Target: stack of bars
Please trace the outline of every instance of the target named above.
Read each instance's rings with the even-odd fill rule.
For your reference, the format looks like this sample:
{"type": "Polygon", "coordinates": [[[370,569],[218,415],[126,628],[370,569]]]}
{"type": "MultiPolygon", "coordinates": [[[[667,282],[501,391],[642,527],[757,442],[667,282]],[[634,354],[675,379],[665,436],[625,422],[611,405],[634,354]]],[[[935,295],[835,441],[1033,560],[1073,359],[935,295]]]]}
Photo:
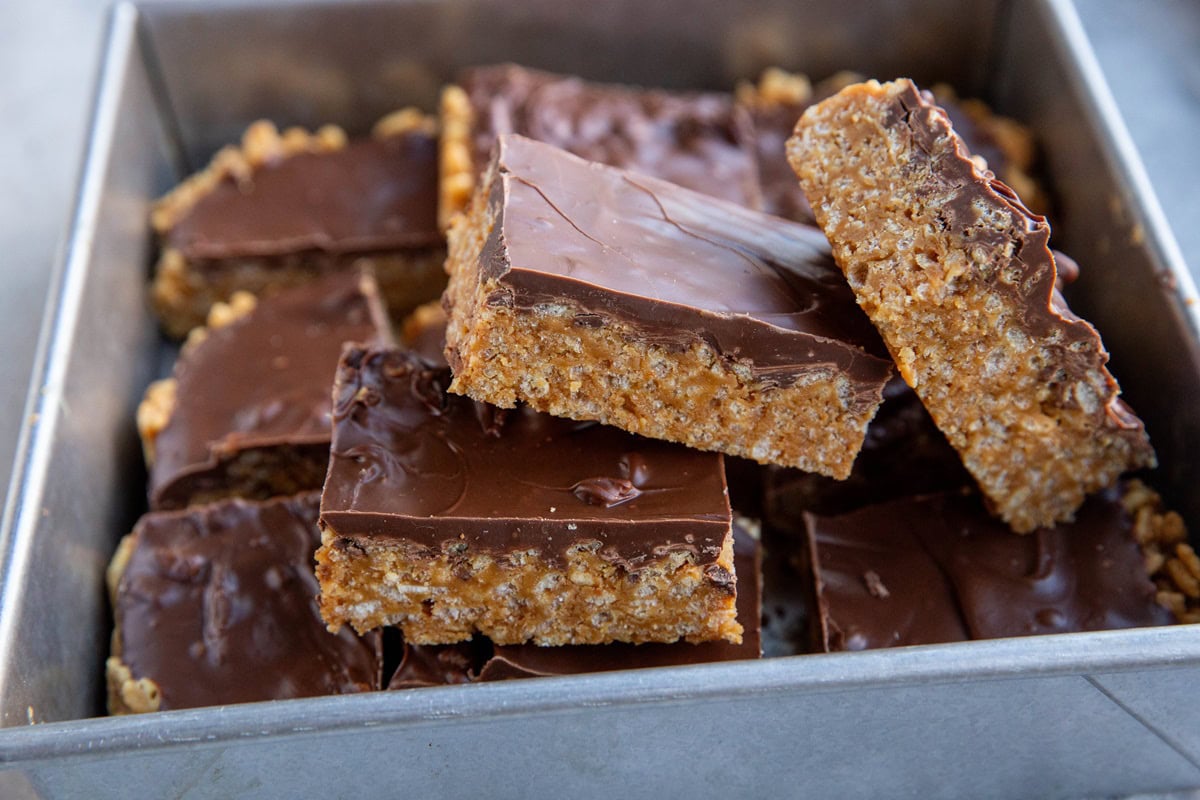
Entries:
{"type": "Polygon", "coordinates": [[[1200,569],[1180,518],[1129,472],[1155,463],[1141,423],[1121,401],[1096,330],[1069,311],[1058,290],[1077,273],[1072,261],[1048,249],[1048,229],[994,173],[1040,204],[1029,135],[1018,125],[939,88],[940,106],[905,80],[883,86],[843,74],[818,84],[774,69],[734,93],[678,93],[613,85],[504,65],[467,70],[444,94],[438,121],[410,109],[389,115],[361,140],[332,127],[281,132],[264,121],[159,202],[152,219],[163,245],[152,293],[166,333],[185,339],[171,376],[149,386],[137,418],[149,471],[149,511],[120,543],[108,573],[115,623],[107,672],[111,713],[761,657],[764,652],[847,649],[1197,621],[1200,569]],[[764,631],[762,538],[783,582],[806,587],[809,630],[764,631]]]}

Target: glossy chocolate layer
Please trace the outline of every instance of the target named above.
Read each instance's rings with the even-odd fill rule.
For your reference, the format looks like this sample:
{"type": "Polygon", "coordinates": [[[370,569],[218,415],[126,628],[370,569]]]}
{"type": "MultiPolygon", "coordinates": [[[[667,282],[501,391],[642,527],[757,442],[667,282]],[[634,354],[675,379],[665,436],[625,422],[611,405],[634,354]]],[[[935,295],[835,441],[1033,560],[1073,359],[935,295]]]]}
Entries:
{"type": "Polygon", "coordinates": [[[934,423],[917,396],[897,375],[884,387],[884,401],[868,426],[863,444],[849,477],[842,481],[795,469],[773,466],[765,467],[763,484],[764,524],[771,528],[802,534],[804,530],[803,511],[826,515],[838,514],[890,499],[973,485],[973,481],[961,462],[960,457],[934,423]]]}
{"type": "Polygon", "coordinates": [[[677,548],[695,552],[701,565],[714,565],[732,523],[720,456],[631,435],[613,428],[551,417],[522,407],[508,411],[446,393],[451,374],[399,349],[348,348],[337,373],[331,462],[322,502],[322,525],[347,540],[400,539],[429,549],[432,554],[448,551],[467,559],[477,551],[501,556],[515,550],[538,550],[544,560],[559,564],[569,548],[582,542],[600,542],[599,555],[632,570],[677,548]]]}
{"type": "Polygon", "coordinates": [[[474,162],[481,171],[489,162],[496,139],[501,134],[515,133],[555,145],[586,159],[661,178],[683,186],[753,208],[761,207],[761,196],[749,136],[749,119],[728,95],[712,93],[678,93],[596,83],[510,65],[471,69],[462,74],[460,84],[468,94],[475,117],[473,135],[474,162]]]}
{"type": "MultiPolygon", "coordinates": [[[[1023,312],[1019,323],[1023,329],[1055,344],[1041,376],[1054,404],[1062,408],[1078,408],[1095,417],[1097,424],[1127,437],[1136,455],[1131,460],[1136,464],[1153,464],[1153,456],[1141,422],[1118,396],[1118,386],[1105,367],[1109,357],[1095,328],[1072,313],[1056,287],[1056,263],[1049,246],[1050,228],[1044,217],[1029,212],[1009,187],[988,171],[981,172],[971,160],[962,139],[953,132],[947,113],[937,106],[929,93],[919,91],[911,81],[902,81],[884,124],[911,137],[914,158],[933,160],[938,153],[939,192],[953,190],[939,208],[940,221],[956,240],[970,242],[984,254],[1011,253],[1010,258],[976,263],[981,275],[996,292],[1007,295],[1023,312]],[[988,224],[979,224],[984,212],[990,216],[988,224]],[[1002,230],[996,227],[995,219],[1006,220],[1002,230]]],[[[919,171],[918,163],[907,168],[919,171]]]]}
{"type": "Polygon", "coordinates": [[[935,100],[946,114],[954,130],[962,139],[970,154],[982,157],[986,162],[989,170],[998,175],[1004,175],[1009,165],[1010,161],[1001,145],[987,128],[976,123],[974,119],[958,104],[946,99],[935,100]]]}
{"type": "Polygon", "coordinates": [[[490,203],[498,217],[481,254],[481,280],[498,282],[489,303],[522,307],[564,303],[574,307],[576,324],[593,325],[615,318],[632,326],[651,342],[682,349],[702,338],[728,360],[746,363],[761,380],[786,385],[813,371],[836,371],[855,381],[861,402],[873,404],[892,367],[876,331],[858,307],[819,230],[761,214],[660,181],[582,160],[548,145],[518,136],[503,136],[500,141],[490,203]]]}
{"type": "Polygon", "coordinates": [[[757,541],[735,524],[734,528],[735,568],[738,577],[737,616],[744,629],[742,645],[736,645],[723,641],[694,644],[679,642],[670,644],[656,643],[636,645],[624,643],[593,645],[542,647],[531,644],[495,647],[493,654],[480,671],[478,680],[484,681],[543,676],[572,674],[760,658],[761,652],[762,582],[761,578],[762,550],[757,541]]]}
{"type": "Polygon", "coordinates": [[[150,482],[152,508],[180,508],[195,494],[215,494],[235,480],[229,474],[230,463],[249,450],[275,449],[297,464],[312,460],[316,465],[310,476],[297,475],[298,490],[319,488],[323,476],[331,424],[330,392],[343,342],[372,340],[390,335],[372,278],[347,272],[333,275],[306,286],[285,290],[260,300],[253,311],[232,323],[211,330],[199,345],[186,347],[175,365],[176,399],[169,421],[157,438],[150,482]]]}
{"type": "Polygon", "coordinates": [[[1143,554],[1132,533],[1132,521],[1121,503],[1119,487],[1088,499],[1073,522],[1019,537],[987,514],[978,496],[963,492],[904,499],[868,507],[839,517],[808,516],[810,547],[824,647],[829,650],[848,650],[1049,633],[1098,630],[1169,624],[1170,614],[1155,603],[1155,588],[1147,576],[1143,554]]]}
{"type": "Polygon", "coordinates": [[[250,256],[276,256],[314,250],[334,255],[432,246],[442,241],[436,225],[437,181],[437,138],[416,131],[397,136],[350,141],[343,149],[326,152],[293,154],[255,169],[243,179],[228,175],[211,191],[203,195],[166,236],[167,245],[179,249],[187,258],[201,261],[250,256]]]}
{"type": "Polygon", "coordinates": [[[338,635],[328,633],[315,601],[319,588],[313,572],[312,555],[319,543],[317,493],[310,494],[260,503],[233,500],[177,512],[152,512],[141,518],[134,532],[136,543],[119,584],[115,610],[120,656],[136,678],[151,678],[160,688],[162,710],[242,702],[367,691],[380,688],[381,650],[377,632],[359,638],[345,626],[338,635]]]}
{"type": "Polygon", "coordinates": [[[403,649],[402,659],[387,684],[388,690],[396,690],[431,686],[464,684],[473,681],[480,671],[480,664],[487,658],[491,648],[490,643],[479,636],[478,640],[448,645],[411,645],[405,642],[401,645],[403,649]]]}

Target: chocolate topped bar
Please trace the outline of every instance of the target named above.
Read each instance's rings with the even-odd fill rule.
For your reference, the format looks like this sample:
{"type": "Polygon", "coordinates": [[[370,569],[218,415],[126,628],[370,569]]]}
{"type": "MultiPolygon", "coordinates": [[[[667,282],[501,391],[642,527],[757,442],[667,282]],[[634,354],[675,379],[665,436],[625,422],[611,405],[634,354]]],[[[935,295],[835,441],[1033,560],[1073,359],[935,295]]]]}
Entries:
{"type": "Polygon", "coordinates": [[[520,407],[508,411],[444,393],[451,376],[402,351],[367,351],[351,349],[340,370],[334,412],[334,438],[322,509],[322,524],[341,533],[405,539],[436,550],[449,541],[464,543],[470,551],[500,554],[515,548],[536,548],[546,560],[560,565],[581,539],[597,539],[606,558],[632,566],[665,549],[686,549],[708,563],[718,557],[730,526],[720,459],[667,443],[635,437],[601,425],[553,417],[520,407]]]}
{"type": "Polygon", "coordinates": [[[966,640],[1169,624],[1172,616],[1157,603],[1142,548],[1134,534],[1134,520],[1123,503],[1124,486],[1109,489],[1089,499],[1078,512],[1076,522],[1037,530],[1025,537],[1014,536],[1003,523],[989,517],[977,493],[957,492],[898,500],[871,506],[837,517],[806,516],[823,645],[826,650],[848,650],[966,640]]]}
{"type": "Polygon", "coordinates": [[[153,509],[180,508],[188,504],[233,495],[259,498],[320,488],[327,464],[330,433],[330,392],[343,342],[390,338],[390,332],[372,277],[340,272],[313,284],[283,291],[255,303],[249,298],[251,310],[225,324],[208,329],[185,346],[175,367],[173,398],[162,412],[165,422],[160,431],[143,432],[151,443],[150,501],[153,509]]]}
{"type": "Polygon", "coordinates": [[[365,691],[380,688],[381,652],[379,634],[328,633],[320,619],[315,599],[318,586],[312,570],[312,554],[318,543],[318,494],[313,493],[261,503],[232,500],[179,512],[154,512],[144,515],[119,553],[114,608],[116,631],[108,667],[111,712],[148,711],[365,691]]]}
{"type": "Polygon", "coordinates": [[[807,110],[789,144],[789,156],[852,288],[885,340],[901,372],[957,451],[998,515],[1020,533],[1070,519],[1087,494],[1109,485],[1123,472],[1156,463],[1141,422],[1119,398],[1119,388],[1105,365],[1109,358],[1095,329],[1070,311],[1055,287],[1056,267],[1045,219],[1028,211],[1011,189],[973,161],[943,111],[906,79],[889,84],[860,83],[807,110]]]}
{"type": "Polygon", "coordinates": [[[523,137],[503,138],[498,163],[502,179],[493,186],[493,203],[504,210],[480,256],[482,281],[497,281],[490,304],[529,308],[560,301],[575,304],[577,324],[589,325],[588,315],[620,318],[667,347],[681,348],[698,334],[724,356],[745,361],[753,372],[784,384],[816,365],[835,368],[860,381],[873,381],[890,372],[867,317],[854,311],[852,295],[834,266],[823,235],[813,227],[791,225],[627,173],[604,169],[523,137]]]}
{"type": "Polygon", "coordinates": [[[994,173],[1022,199],[1022,203],[1035,212],[1045,214],[1048,201],[1042,188],[1031,175],[1037,158],[1037,145],[1032,132],[1018,121],[994,113],[987,105],[978,99],[959,97],[953,88],[945,84],[938,84],[931,89],[937,103],[946,113],[955,131],[963,140],[972,155],[984,159],[987,169],[994,173]]]}
{"type": "Polygon", "coordinates": [[[322,502],[324,545],[318,555],[323,614],[333,627],[348,621],[361,630],[396,623],[412,644],[452,644],[480,631],[498,643],[543,642],[548,644],[740,638],[734,610],[735,585],[728,500],[720,457],[634,436],[598,425],[551,417],[523,407],[507,411],[445,393],[450,374],[400,349],[347,348],[337,375],[331,460],[322,502]]]}
{"type": "MultiPolygon", "coordinates": [[[[761,207],[761,195],[751,146],[749,119],[729,95],[716,93],[678,93],[609,84],[600,84],[508,64],[465,70],[460,81],[470,118],[468,150],[475,178],[486,168],[499,135],[516,133],[557,146],[586,159],[661,178],[683,186],[753,208],[761,207]]],[[[453,124],[446,126],[446,132],[454,132],[453,124]]]]}
{"type": "Polygon", "coordinates": [[[309,282],[331,272],[357,268],[367,263],[373,268],[392,310],[398,313],[435,297],[444,286],[442,238],[437,223],[437,141],[431,120],[410,109],[383,118],[372,136],[350,140],[340,129],[329,125],[313,134],[294,128],[280,134],[270,122],[258,121],[247,130],[240,147],[224,147],[206,169],[189,178],[156,205],[152,218],[163,248],[156,272],[153,297],[165,327],[173,335],[182,335],[201,322],[213,302],[226,301],[238,290],[257,295],[309,282]]]}
{"type": "Polygon", "coordinates": [[[355,139],[336,151],[319,153],[303,152],[261,166],[247,179],[232,174],[205,193],[167,233],[165,243],[193,259],[221,259],[239,256],[268,256],[314,250],[335,254],[429,246],[442,241],[436,223],[436,140],[427,134],[410,134],[401,137],[355,139]]]}
{"type": "MultiPolygon", "coordinates": [[[[847,479],[838,480],[790,468],[770,467],[764,468],[759,490],[764,508],[762,515],[768,528],[794,534],[804,534],[803,511],[824,515],[836,515],[895,498],[938,492],[973,485],[973,479],[963,466],[958,454],[935,424],[918,397],[900,376],[895,376],[884,387],[882,404],[868,426],[862,448],[847,479]]],[[[1070,258],[1055,251],[1059,283],[1070,283],[1078,274],[1078,268],[1070,258]]],[[[733,506],[740,509],[735,477],[728,458],[726,464],[733,506]]]]}
{"type": "Polygon", "coordinates": [[[452,233],[447,354],[456,374],[453,390],[506,407],[518,399],[556,415],[598,420],[649,436],[845,476],[892,368],[873,328],[857,309],[819,231],[732,205],[661,181],[585,161],[553,147],[519,136],[502,136],[490,176],[469,219],[452,233]]]}

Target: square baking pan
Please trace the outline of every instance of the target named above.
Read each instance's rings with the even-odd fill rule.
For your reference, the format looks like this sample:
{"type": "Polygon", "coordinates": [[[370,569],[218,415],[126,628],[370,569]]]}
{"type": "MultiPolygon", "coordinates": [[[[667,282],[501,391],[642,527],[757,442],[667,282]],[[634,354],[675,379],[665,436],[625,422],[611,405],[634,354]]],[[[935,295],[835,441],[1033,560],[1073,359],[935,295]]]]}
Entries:
{"type": "Polygon", "coordinates": [[[1179,399],[1200,397],[1195,291],[1085,39],[1074,8],[1067,0],[926,0],[880,4],[864,0],[525,2],[415,0],[401,3],[121,3],[112,12],[73,230],[55,276],[12,486],[0,530],[0,797],[331,797],[484,793],[495,797],[768,795],[961,797],[1110,795],[1200,787],[1200,626],[1061,635],[392,692],[103,718],[103,665],[110,629],[102,573],[116,542],[144,508],[144,473],[132,418],[141,392],[170,362],[145,299],[153,245],[146,218],[150,202],[258,117],[311,126],[333,121],[360,133],[385,112],[410,103],[432,110],[438,90],[463,65],[510,60],[591,78],[670,87],[727,89],[774,63],[820,77],[845,68],[884,78],[907,74],[923,84],[946,81],[1031,125],[1044,149],[1044,172],[1055,193],[1055,244],[1084,266],[1069,300],[1102,330],[1127,398],[1145,419],[1162,464],[1152,481],[1200,532],[1200,506],[1191,454],[1200,451],[1200,408],[1179,399]]]}

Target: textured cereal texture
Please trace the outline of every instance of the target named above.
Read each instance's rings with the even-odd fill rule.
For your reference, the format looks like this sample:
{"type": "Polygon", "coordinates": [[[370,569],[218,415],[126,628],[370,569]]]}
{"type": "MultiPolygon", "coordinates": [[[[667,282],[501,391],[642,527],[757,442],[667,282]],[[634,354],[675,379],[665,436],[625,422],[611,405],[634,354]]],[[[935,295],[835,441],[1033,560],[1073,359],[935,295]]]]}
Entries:
{"type": "MultiPolygon", "coordinates": [[[[479,632],[501,645],[531,642],[541,645],[590,644],[725,640],[740,644],[743,628],[736,620],[735,590],[729,584],[711,580],[693,554],[676,550],[630,570],[599,556],[600,542],[586,542],[570,548],[562,564],[544,559],[535,551],[511,551],[502,555],[478,554],[465,558],[452,551],[452,545],[435,552],[410,542],[381,539],[363,541],[340,537],[326,529],[316,556],[322,615],[333,631],[348,623],[361,633],[385,625],[397,625],[411,644],[447,644],[467,640],[479,632]]],[[[727,537],[716,566],[733,575],[732,536],[727,537]]]]}
{"type": "MultiPolygon", "coordinates": [[[[155,682],[148,678],[135,679],[130,669],[116,654],[106,659],[107,709],[111,715],[123,715],[158,711],[161,704],[161,690],[155,682]]],[[[114,632],[113,640],[115,648],[119,639],[119,632],[114,632]]]]}
{"type": "Polygon", "coordinates": [[[809,77],[802,73],[792,73],[777,67],[769,67],[762,72],[757,83],[743,82],[738,85],[736,95],[738,102],[751,107],[769,107],[778,105],[801,106],[810,102],[813,95],[813,88],[809,77]]]}
{"type": "Polygon", "coordinates": [[[1200,624],[1200,558],[1188,541],[1188,532],[1182,518],[1177,512],[1164,510],[1160,496],[1140,481],[1132,480],[1122,500],[1126,510],[1134,520],[1133,532],[1145,555],[1147,572],[1157,587],[1156,601],[1171,612],[1180,623],[1200,624]]]}
{"type": "Polygon", "coordinates": [[[1072,314],[1053,288],[1055,271],[1045,219],[1031,215],[1010,190],[970,160],[944,114],[906,80],[882,85],[873,81],[848,88],[806,111],[788,145],[789,158],[859,302],[879,330],[902,373],[960,455],[997,514],[1019,533],[1070,519],[1087,494],[1111,484],[1121,472],[1156,463],[1142,425],[1118,398],[1119,388],[1105,366],[1108,357],[1092,327],[1072,314]]]}
{"type": "Polygon", "coordinates": [[[403,321],[401,325],[401,335],[404,342],[409,344],[433,333],[441,333],[445,327],[447,320],[446,312],[440,300],[424,304],[414,309],[403,321]]]}
{"type": "Polygon", "coordinates": [[[443,90],[440,101],[439,174],[439,205],[438,216],[439,226],[444,230],[449,229],[456,218],[464,212],[469,205],[475,185],[476,166],[473,162],[471,146],[471,135],[474,119],[468,94],[458,85],[450,85],[443,90]]]}
{"type": "Polygon", "coordinates": [[[148,468],[153,466],[155,459],[157,437],[168,424],[175,407],[177,395],[177,381],[173,378],[166,378],[150,383],[137,409],[136,416],[136,424],[142,443],[144,459],[148,468]]]}
{"type": "Polygon", "coordinates": [[[398,319],[415,307],[439,296],[445,287],[446,277],[443,268],[445,249],[438,247],[343,257],[312,251],[281,257],[249,257],[224,259],[217,261],[190,261],[177,249],[167,248],[160,257],[151,291],[153,305],[165,332],[175,338],[183,338],[194,328],[203,324],[209,309],[218,302],[227,302],[238,290],[260,296],[311,283],[331,271],[369,267],[373,270],[390,313],[398,319]]]}
{"type": "MultiPolygon", "coordinates": [[[[149,678],[134,679],[131,669],[121,660],[121,630],[119,626],[114,629],[111,641],[111,654],[105,665],[108,713],[115,715],[152,712],[159,710],[161,702],[161,692],[157,684],[149,678]]],[[[136,544],[136,537],[131,534],[122,538],[106,571],[106,582],[111,606],[116,607],[118,587],[136,544]]]]}
{"type": "Polygon", "coordinates": [[[581,420],[593,420],[648,437],[842,478],[848,477],[880,398],[863,402],[851,380],[835,368],[811,370],[791,385],[780,386],[757,379],[747,365],[722,359],[716,349],[700,338],[684,349],[654,344],[643,332],[612,317],[593,327],[577,326],[571,304],[542,304],[530,310],[489,304],[488,299],[499,287],[494,279],[480,279],[479,256],[496,220],[488,200],[494,169],[477,192],[467,215],[460,216],[448,234],[450,283],[442,300],[449,313],[446,354],[455,376],[450,391],[508,409],[520,401],[541,412],[581,420]]]}

